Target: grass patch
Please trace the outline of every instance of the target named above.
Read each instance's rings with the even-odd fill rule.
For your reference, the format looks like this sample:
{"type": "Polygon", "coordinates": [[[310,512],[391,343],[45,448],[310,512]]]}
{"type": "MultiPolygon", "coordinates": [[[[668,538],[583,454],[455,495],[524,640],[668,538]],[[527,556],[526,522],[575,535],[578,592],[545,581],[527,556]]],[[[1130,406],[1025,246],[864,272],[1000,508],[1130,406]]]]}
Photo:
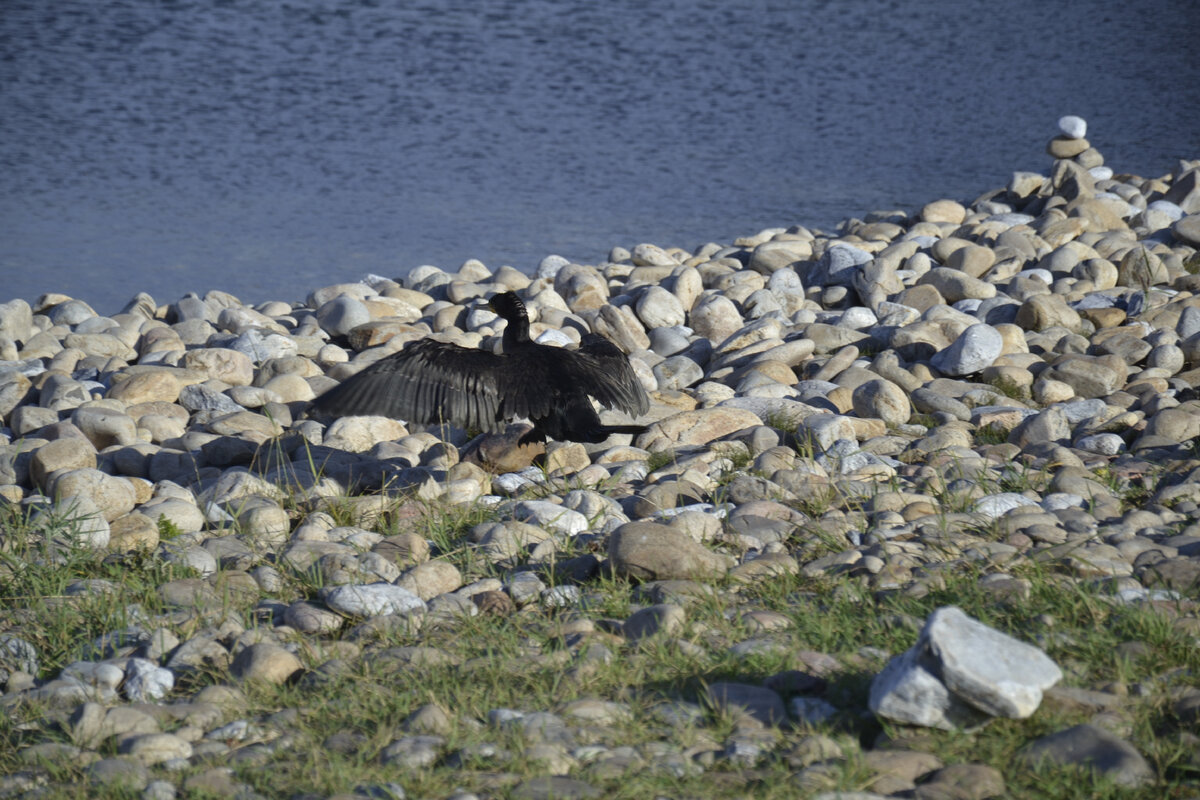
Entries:
{"type": "MultiPolygon", "coordinates": [[[[875,778],[862,755],[887,737],[949,763],[986,763],[1003,773],[1008,797],[1186,798],[1199,779],[1184,738],[1187,728],[1172,712],[1173,693],[1196,684],[1200,655],[1192,639],[1159,608],[1117,603],[1100,589],[1060,575],[1052,565],[1017,558],[1004,569],[1029,589],[1015,601],[988,588],[982,563],[959,558],[948,562],[922,561],[912,568],[920,587],[874,592],[862,564],[846,564],[819,576],[781,573],[744,583],[720,579],[685,601],[684,623],[670,635],[634,641],[620,635],[623,620],[655,600],[629,581],[604,572],[583,582],[578,606],[552,609],[535,602],[509,613],[440,615],[420,628],[398,626],[374,638],[357,638],[352,620],[334,635],[299,638],[308,675],[284,686],[245,686],[246,703],[225,718],[248,720],[264,732],[260,741],[232,741],[234,779],[267,796],[330,795],[397,783],[411,797],[447,797],[460,788],[500,798],[516,795],[520,782],[550,774],[546,759],[610,797],[792,798],[828,791],[869,791],[875,778]],[[1022,768],[1016,758],[1030,740],[1092,718],[1088,711],[1048,702],[1027,720],[996,720],[977,732],[908,731],[876,718],[867,710],[870,684],[889,656],[912,646],[927,615],[943,605],[954,605],[994,628],[1042,646],[1066,673],[1065,685],[1104,690],[1123,687],[1127,737],[1150,762],[1161,780],[1149,789],[1124,789],[1073,770],[1022,768]],[[727,746],[748,736],[745,725],[707,701],[708,688],[717,682],[776,686],[783,701],[816,695],[838,709],[827,721],[756,731],[770,740],[757,760],[732,758],[727,746]],[[805,769],[787,760],[791,749],[813,733],[841,742],[846,757],[805,769]],[[396,743],[418,735],[435,735],[432,761],[417,767],[398,758],[396,743]],[[617,717],[600,724],[574,712],[596,701],[618,708],[617,717]],[[546,733],[525,723],[547,711],[565,724],[565,733],[546,733]],[[794,689],[800,673],[819,678],[819,688],[794,689]],[[763,611],[781,624],[762,628],[763,611]],[[558,750],[532,746],[567,742],[558,750]]],[[[67,663],[86,656],[90,641],[142,618],[168,619],[156,587],[186,573],[145,554],[105,558],[71,543],[75,534],[64,520],[46,527],[6,507],[0,555],[2,630],[33,642],[42,658],[40,678],[54,678],[67,663]],[[72,584],[89,578],[108,582],[112,590],[73,594],[72,584]]],[[[409,498],[371,519],[379,534],[413,533],[461,571],[464,584],[485,577],[509,577],[466,542],[471,527],[499,516],[484,502],[455,505],[409,498]]],[[[0,713],[0,775],[31,769],[18,756],[30,744],[70,741],[62,711],[25,705],[0,713]]],[[[849,518],[863,499],[834,494],[809,505],[808,512],[848,509],[799,525],[787,548],[803,562],[847,547],[842,527],[861,527],[849,518]]],[[[312,599],[320,587],[319,575],[287,573],[278,597],[248,597],[230,605],[252,629],[259,600],[312,599]]],[[[44,797],[75,797],[88,776],[67,758],[37,769],[50,782],[44,797]]],[[[1015,465],[990,474],[988,490],[1043,489],[1047,473],[1015,465]]],[[[216,669],[187,678],[176,697],[232,678],[216,669]]],[[[167,775],[180,787],[214,763],[204,762],[167,775]]],[[[208,622],[171,624],[182,640],[208,622]]],[[[96,748],[102,756],[117,755],[117,741],[110,738],[96,748]]],[[[542,581],[554,586],[553,568],[537,564],[542,581]]],[[[182,723],[165,720],[163,730],[177,730],[182,723]]],[[[899,551],[878,548],[884,561],[899,551]]]]}
{"type": "Polygon", "coordinates": [[[21,638],[38,650],[38,677],[54,676],[74,660],[98,658],[91,643],[104,634],[129,627],[163,609],[157,586],[175,578],[191,576],[191,570],[164,562],[144,552],[107,557],[80,543],[80,522],[68,516],[50,515],[38,517],[14,506],[1,506],[0,511],[0,616],[0,632],[21,638]]]}

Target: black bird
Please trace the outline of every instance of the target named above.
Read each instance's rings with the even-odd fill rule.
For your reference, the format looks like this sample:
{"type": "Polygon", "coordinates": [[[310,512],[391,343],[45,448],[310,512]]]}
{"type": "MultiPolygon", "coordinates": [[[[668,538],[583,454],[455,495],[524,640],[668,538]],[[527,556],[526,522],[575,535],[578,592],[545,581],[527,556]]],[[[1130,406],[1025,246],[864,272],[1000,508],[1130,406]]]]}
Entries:
{"type": "Polygon", "coordinates": [[[507,322],[499,355],[428,338],[411,342],[397,353],[383,358],[316,398],[308,411],[327,416],[383,415],[414,423],[434,424],[448,422],[469,429],[491,431],[502,429],[509,420],[528,418],[534,429],[521,437],[520,444],[551,439],[598,443],[614,433],[642,433],[644,425],[603,425],[588,396],[608,408],[618,408],[634,417],[648,412],[649,399],[622,351],[598,334],[585,334],[578,349],[572,350],[539,344],[530,339],[526,307],[514,292],[505,292],[492,297],[487,306],[507,322]]]}

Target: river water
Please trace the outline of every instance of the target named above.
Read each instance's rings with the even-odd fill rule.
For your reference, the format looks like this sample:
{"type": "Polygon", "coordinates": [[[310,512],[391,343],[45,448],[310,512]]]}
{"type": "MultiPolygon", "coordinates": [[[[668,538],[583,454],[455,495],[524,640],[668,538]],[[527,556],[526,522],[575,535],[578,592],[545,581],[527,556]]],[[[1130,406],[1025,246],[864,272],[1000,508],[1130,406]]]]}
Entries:
{"type": "Polygon", "coordinates": [[[398,2],[87,0],[4,0],[0,10],[0,300],[64,291],[112,314],[140,289],[167,303],[187,292],[222,288],[249,302],[302,299],[311,288],[372,273],[398,277],[420,263],[455,269],[467,258],[530,270],[550,252],[589,264],[604,261],[611,246],[644,242],[689,248],[792,223],[821,227],[880,208],[912,209],[939,197],[966,199],[1007,182],[1012,171],[1048,169],[1044,146],[1061,114],[1078,114],[1090,121],[1089,138],[1118,172],[1163,175],[1181,158],[1200,158],[1200,5],[1189,0],[968,2],[685,0],[398,2]]]}

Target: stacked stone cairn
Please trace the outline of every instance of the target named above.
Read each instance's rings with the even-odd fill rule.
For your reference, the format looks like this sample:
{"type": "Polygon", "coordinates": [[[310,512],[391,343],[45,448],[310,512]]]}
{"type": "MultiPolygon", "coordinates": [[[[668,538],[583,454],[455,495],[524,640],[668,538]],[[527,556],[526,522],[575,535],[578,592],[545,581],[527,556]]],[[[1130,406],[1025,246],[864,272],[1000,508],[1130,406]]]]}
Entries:
{"type": "MultiPolygon", "coordinates": [[[[977,564],[983,590],[1019,602],[1030,586],[1004,566],[1038,560],[1064,579],[1108,586],[1116,603],[1169,603],[1175,625],[1199,631],[1195,594],[1200,565],[1200,233],[1200,161],[1181,162],[1159,178],[1115,173],[1088,140],[1083,119],[1063,117],[1048,172],[1025,172],[969,203],[942,198],[913,213],[886,210],[843,222],[833,234],[795,225],[686,251],[643,243],[592,266],[548,256],[532,275],[469,261],[455,273],[423,265],[401,280],[377,277],[315,289],[303,302],[271,301],[251,306],[220,290],[162,305],[143,293],[111,317],[61,293],[0,303],[0,511],[61,531],[102,560],[144,553],[189,572],[158,587],[167,614],[130,613],[130,625],[78,645],[83,657],[56,674],[43,675],[37,632],[23,629],[22,599],[6,599],[0,626],[0,709],[44,708],[44,725],[26,723],[24,756],[85,763],[98,786],[117,776],[155,797],[174,796],[173,771],[229,752],[232,743],[251,736],[269,759],[291,740],[262,718],[240,716],[243,683],[315,679],[340,666],[397,657],[360,632],[450,624],[472,614],[558,608],[585,651],[598,627],[587,601],[606,573],[631,578],[633,614],[604,628],[631,643],[659,636],[694,656],[704,648],[685,636],[695,598],[788,575],[855,577],[867,592],[925,594],[945,562],[977,564]],[[517,447],[520,426],[489,438],[369,416],[319,423],[301,413],[314,396],[412,339],[435,335],[472,347],[497,345],[498,321],[477,299],[508,289],[526,298],[538,340],[568,346],[592,330],[620,345],[654,400],[646,433],[592,446],[563,442],[517,447]],[[469,576],[407,521],[432,505],[491,509],[458,546],[473,548],[501,577],[469,576]],[[300,600],[280,599],[287,573],[318,572],[322,591],[300,600]],[[257,621],[219,613],[227,597],[257,597],[257,621]],[[1122,507],[1121,489],[1157,475],[1139,508],[1122,507]],[[1044,486],[1012,489],[1013,473],[1045,475],[1044,486]]],[[[1120,697],[1056,686],[1061,672],[1042,652],[945,607],[926,620],[915,649],[878,669],[870,709],[912,725],[970,729],[994,715],[1032,715],[1046,691],[1102,710],[1120,697]]],[[[806,692],[841,667],[830,654],[803,652],[809,682],[719,683],[674,707],[741,709],[768,731],[863,711],[806,692]]],[[[866,749],[877,795],[960,786],[981,798],[1005,792],[999,772],[983,765],[944,765],[928,752],[866,749]]],[[[1084,724],[1031,744],[1031,757],[1085,762],[1132,786],[1155,780],[1143,757],[1117,733],[1084,724]]],[[[806,736],[803,752],[773,753],[777,740],[744,726],[708,755],[738,763],[793,756],[801,774],[845,754],[830,737],[806,736]]],[[[583,721],[601,728],[624,718],[617,700],[582,708],[497,710],[481,724],[564,732],[583,721]]],[[[422,733],[401,733],[378,757],[408,769],[454,759],[435,719],[422,733]]],[[[547,733],[541,743],[558,777],[587,764],[632,764],[641,758],[547,733]]],[[[742,618],[756,638],[735,644],[750,654],[790,623],[782,613],[748,607],[742,618]]],[[[689,773],[712,763],[669,741],[650,760],[689,773]]],[[[118,583],[89,579],[66,586],[66,596],[120,592],[118,583]]],[[[34,777],[0,775],[0,796],[19,794],[34,777]]],[[[0,559],[0,583],[20,566],[0,559]]],[[[1177,700],[1198,707],[1195,688],[1177,700]]]]}

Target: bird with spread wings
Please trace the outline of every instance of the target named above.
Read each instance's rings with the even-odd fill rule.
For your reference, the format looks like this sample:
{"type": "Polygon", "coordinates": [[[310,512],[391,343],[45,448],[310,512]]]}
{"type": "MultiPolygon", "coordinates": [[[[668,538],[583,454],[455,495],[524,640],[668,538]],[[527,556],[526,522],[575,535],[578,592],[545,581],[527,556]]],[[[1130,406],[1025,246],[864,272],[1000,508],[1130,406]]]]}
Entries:
{"type": "Polygon", "coordinates": [[[641,433],[644,425],[603,425],[589,397],[607,408],[614,408],[636,417],[649,411],[649,399],[624,353],[601,335],[585,333],[578,348],[573,350],[541,344],[530,339],[528,315],[524,304],[514,292],[505,292],[492,297],[487,306],[507,322],[499,354],[427,338],[411,342],[395,354],[382,358],[315,399],[309,411],[323,416],[383,415],[413,423],[434,424],[448,422],[471,430],[496,431],[515,419],[529,419],[534,428],[519,439],[522,444],[550,439],[596,443],[615,433],[641,433]]]}

